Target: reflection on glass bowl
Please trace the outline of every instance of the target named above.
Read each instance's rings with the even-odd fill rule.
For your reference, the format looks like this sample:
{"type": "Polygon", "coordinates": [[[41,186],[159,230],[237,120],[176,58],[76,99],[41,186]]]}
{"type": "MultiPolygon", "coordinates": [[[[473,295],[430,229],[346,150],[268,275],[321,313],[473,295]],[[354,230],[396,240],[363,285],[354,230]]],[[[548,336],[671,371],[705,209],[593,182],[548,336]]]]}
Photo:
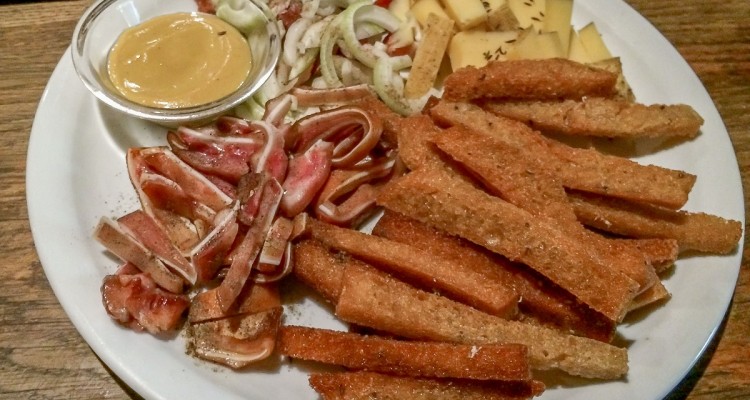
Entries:
{"type": "Polygon", "coordinates": [[[156,16],[180,12],[196,12],[196,3],[192,0],[99,0],[87,9],[80,19],[74,31],[71,51],[75,70],[84,84],[99,100],[122,113],[168,126],[200,124],[228,111],[257,92],[273,71],[278,61],[281,46],[279,29],[274,16],[265,4],[258,0],[247,0],[247,6],[256,8],[264,19],[264,28],[253,31],[248,37],[253,60],[249,74],[238,90],[227,96],[216,101],[196,106],[173,109],[149,107],[131,101],[122,96],[109,80],[107,69],[107,57],[112,46],[123,31],[156,16]]]}

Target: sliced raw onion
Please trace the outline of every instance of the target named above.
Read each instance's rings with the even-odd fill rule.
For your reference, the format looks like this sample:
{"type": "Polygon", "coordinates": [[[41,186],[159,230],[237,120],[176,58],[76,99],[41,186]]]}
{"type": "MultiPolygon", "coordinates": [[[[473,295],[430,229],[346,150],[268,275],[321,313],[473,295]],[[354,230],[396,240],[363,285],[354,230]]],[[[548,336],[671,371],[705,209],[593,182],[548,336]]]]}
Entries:
{"type": "Polygon", "coordinates": [[[216,9],[216,15],[223,20],[235,27],[241,32],[246,35],[265,26],[265,17],[260,11],[245,0],[219,0],[216,9]]]}
{"type": "Polygon", "coordinates": [[[301,18],[307,18],[311,19],[315,16],[319,9],[321,1],[319,0],[307,0],[303,2],[302,10],[300,14],[301,18]]]}
{"type": "Polygon", "coordinates": [[[248,100],[236,107],[235,106],[234,112],[236,115],[246,120],[258,120],[262,118],[265,111],[262,105],[257,102],[254,97],[250,97],[248,100]]]}
{"type": "Polygon", "coordinates": [[[367,39],[386,32],[386,29],[379,25],[371,22],[363,22],[356,25],[355,28],[356,37],[360,40],[367,39]]]}
{"type": "Polygon", "coordinates": [[[320,54],[320,71],[328,87],[332,88],[339,87],[343,85],[337,75],[334,62],[333,61],[333,54],[336,43],[341,35],[340,22],[343,14],[339,14],[331,20],[324,31],[321,39],[320,54]]]}
{"type": "Polygon", "coordinates": [[[390,31],[397,29],[401,22],[387,10],[381,7],[374,6],[371,1],[366,0],[354,3],[348,7],[340,14],[341,18],[339,22],[341,33],[348,51],[352,54],[354,58],[371,68],[374,68],[375,64],[379,58],[370,45],[360,43],[360,39],[357,37],[355,24],[365,22],[376,24],[390,31]]]}
{"type": "Polygon", "coordinates": [[[320,48],[311,48],[306,50],[304,54],[296,60],[289,73],[290,80],[306,81],[309,77],[309,74],[307,78],[302,78],[303,73],[310,71],[311,67],[318,58],[320,50],[320,48]]]}
{"type": "Polygon", "coordinates": [[[308,49],[321,47],[321,40],[324,32],[334,18],[334,16],[328,16],[315,22],[307,29],[297,44],[298,48],[297,51],[301,53],[308,49]]]}
{"type": "Polygon", "coordinates": [[[299,57],[299,48],[298,44],[305,32],[313,23],[312,19],[308,18],[300,18],[289,27],[285,36],[283,46],[283,61],[289,66],[293,66],[299,57]]]}
{"type": "Polygon", "coordinates": [[[375,65],[373,78],[374,82],[374,88],[380,97],[391,109],[400,114],[406,116],[411,115],[414,111],[403,96],[403,80],[396,72],[411,65],[411,57],[406,55],[389,58],[387,57],[380,58],[375,65]]]}
{"type": "Polygon", "coordinates": [[[334,62],[337,72],[340,76],[345,86],[352,86],[360,84],[372,84],[373,70],[357,60],[340,56],[334,56],[334,62]]]}

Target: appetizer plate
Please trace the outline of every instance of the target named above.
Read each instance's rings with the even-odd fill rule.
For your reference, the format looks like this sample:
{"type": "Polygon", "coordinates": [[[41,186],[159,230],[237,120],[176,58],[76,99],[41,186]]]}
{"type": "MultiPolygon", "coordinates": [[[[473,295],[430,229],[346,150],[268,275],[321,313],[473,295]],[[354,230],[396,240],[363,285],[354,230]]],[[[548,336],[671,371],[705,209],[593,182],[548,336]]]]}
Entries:
{"type": "MultiPolygon", "coordinates": [[[[124,153],[128,147],[164,144],[165,128],[124,116],[97,102],[76,77],[67,51],[52,75],[40,103],[32,129],[27,160],[27,193],[30,221],[36,248],[51,286],[75,326],[97,355],[125,382],[146,399],[202,398],[243,399],[287,398],[308,399],[318,398],[307,384],[307,374],[318,367],[275,357],[243,372],[235,372],[186,355],[184,338],[179,334],[172,337],[156,337],[122,328],[110,319],[103,308],[99,290],[103,276],[114,272],[118,263],[90,236],[101,216],[118,217],[139,207],[126,172],[124,153]]],[[[622,58],[626,76],[641,103],[689,103],[706,119],[699,138],[655,152],[647,146],[628,149],[628,153],[639,161],[695,173],[699,177],[685,210],[706,212],[744,222],[744,207],[740,176],[732,145],[718,112],[698,78],[669,42],[640,15],[620,0],[576,0],[573,23],[578,29],[590,21],[595,21],[612,53],[622,58]]],[[[719,328],[733,294],[742,255],[741,244],[735,253],[725,256],[697,256],[680,260],[665,284],[674,296],[664,306],[628,318],[619,330],[618,343],[629,347],[630,371],[625,380],[610,382],[585,381],[566,377],[552,378],[542,399],[583,398],[632,399],[662,399],[677,385],[694,364],[719,328]]],[[[331,316],[331,310],[303,288],[296,288],[287,299],[286,322],[337,329],[345,327],[331,316]]]]}

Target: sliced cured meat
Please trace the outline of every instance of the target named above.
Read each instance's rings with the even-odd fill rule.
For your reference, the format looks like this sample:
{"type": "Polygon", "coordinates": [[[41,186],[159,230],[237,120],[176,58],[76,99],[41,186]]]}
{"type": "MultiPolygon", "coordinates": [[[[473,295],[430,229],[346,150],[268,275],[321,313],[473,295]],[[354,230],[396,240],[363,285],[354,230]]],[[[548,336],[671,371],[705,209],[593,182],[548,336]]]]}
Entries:
{"type": "Polygon", "coordinates": [[[103,303],[109,315],[118,322],[137,330],[145,330],[153,334],[171,331],[179,328],[183,314],[190,304],[188,296],[170,293],[163,290],[145,273],[132,274],[134,275],[124,274],[108,275],[104,279],[101,289],[103,303]]]}

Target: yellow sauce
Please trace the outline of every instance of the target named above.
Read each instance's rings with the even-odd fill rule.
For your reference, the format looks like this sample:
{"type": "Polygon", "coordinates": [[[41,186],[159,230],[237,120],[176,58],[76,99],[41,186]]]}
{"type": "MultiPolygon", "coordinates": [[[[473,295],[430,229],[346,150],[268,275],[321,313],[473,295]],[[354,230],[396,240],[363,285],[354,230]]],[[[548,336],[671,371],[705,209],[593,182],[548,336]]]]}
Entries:
{"type": "Polygon", "coordinates": [[[238,89],[250,73],[251,57],[249,46],[244,36],[234,27],[213,15],[192,13],[176,13],[153,18],[123,32],[110,51],[107,68],[111,82],[124,97],[139,104],[161,108],[180,108],[201,105],[221,99],[238,89]]]}

